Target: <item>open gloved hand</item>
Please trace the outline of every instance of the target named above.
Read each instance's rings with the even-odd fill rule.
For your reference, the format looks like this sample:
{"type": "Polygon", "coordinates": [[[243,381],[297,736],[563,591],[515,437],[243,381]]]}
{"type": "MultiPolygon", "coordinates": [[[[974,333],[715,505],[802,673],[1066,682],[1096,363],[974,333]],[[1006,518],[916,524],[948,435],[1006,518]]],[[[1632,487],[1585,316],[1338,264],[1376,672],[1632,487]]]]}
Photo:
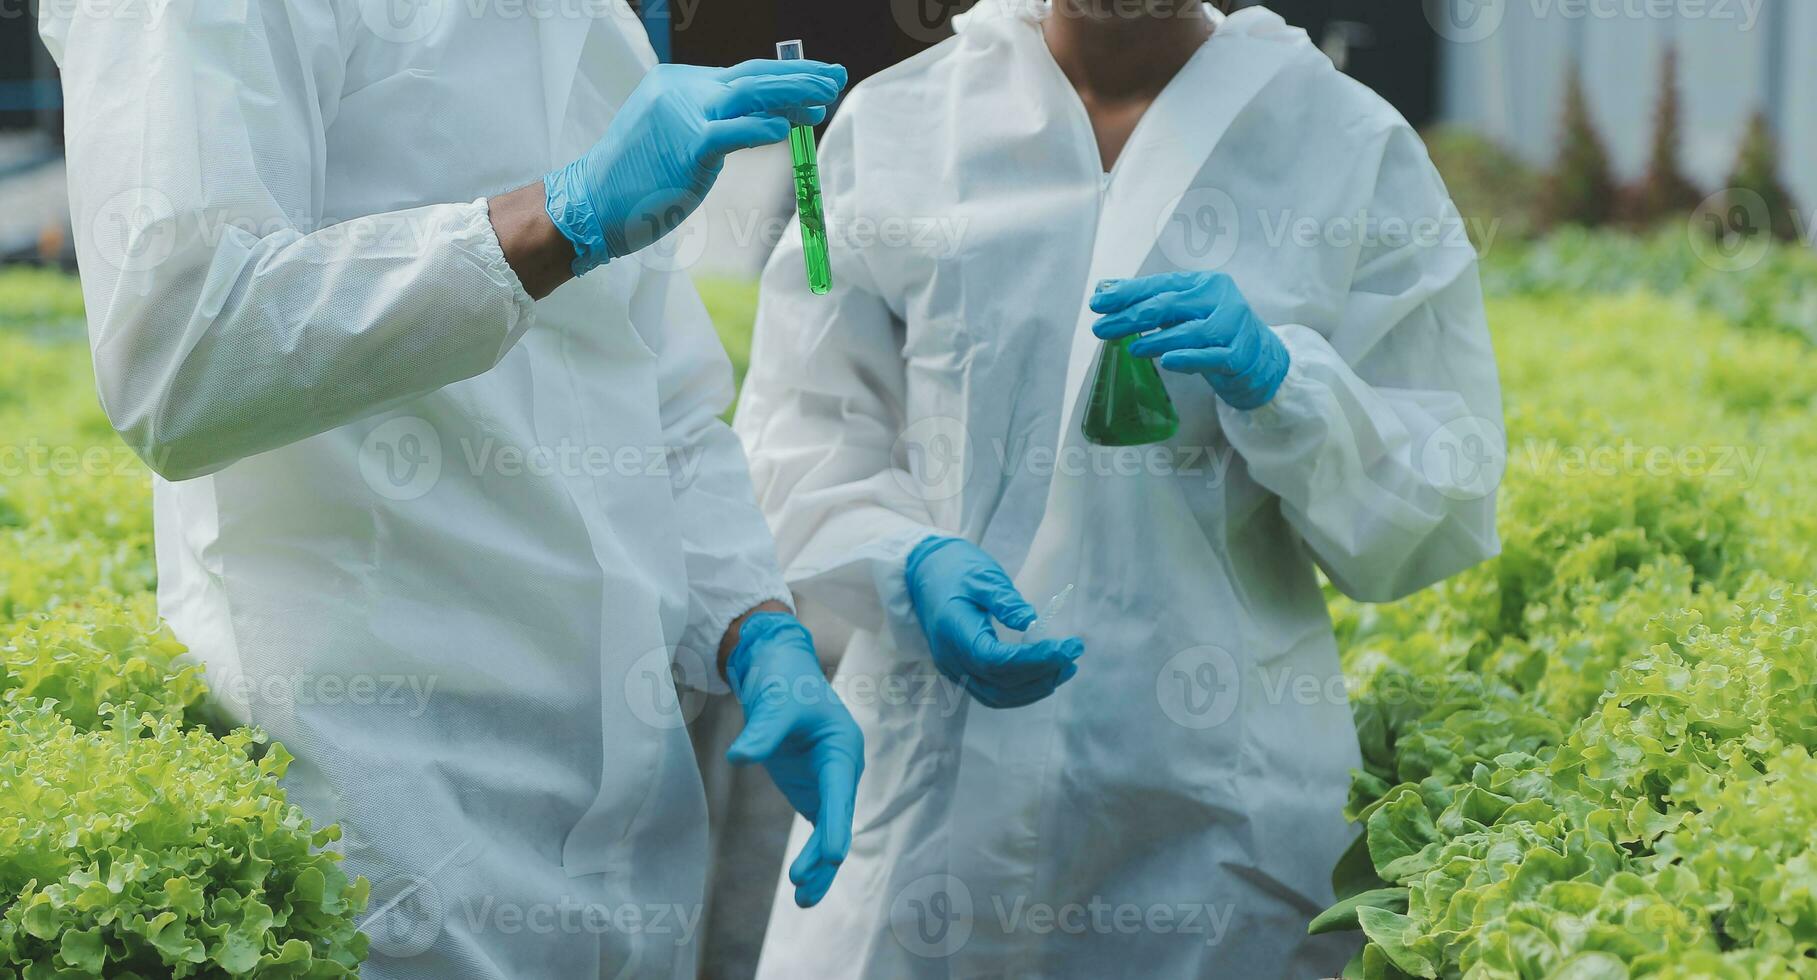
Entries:
{"type": "Polygon", "coordinates": [[[1075,638],[1012,645],[999,640],[991,621],[993,616],[1012,629],[1026,631],[1037,619],[1036,611],[1024,600],[1000,565],[982,550],[964,539],[931,536],[910,552],[904,572],[913,604],[939,672],[989,708],[1021,707],[1047,697],[1078,672],[1076,661],[1084,652],[1083,642],[1075,638]]]}
{"type": "Polygon", "coordinates": [[[1165,370],[1202,375],[1222,399],[1240,411],[1258,408],[1272,400],[1289,371],[1290,355],[1282,341],[1253,311],[1230,276],[1215,272],[1177,272],[1100,283],[1090,302],[1091,310],[1104,315],[1093,327],[1094,334],[1105,341],[1155,330],[1131,343],[1130,352],[1140,357],[1159,357],[1159,365],[1165,370]]]}
{"type": "Polygon", "coordinates": [[[611,122],[603,138],[584,156],[544,179],[549,217],[575,248],[574,273],[580,276],[611,259],[631,254],[662,238],[696,209],[716,179],[726,156],[735,150],[784,141],[792,124],[818,125],[847,82],[844,67],[813,61],[753,60],[727,69],[667,64],[657,66],[645,76],[611,122]]]}
{"type": "Polygon", "coordinates": [[[744,622],[737,645],[727,661],[727,677],[746,714],[746,726],[727,752],[728,761],[739,766],[761,763],[792,806],[815,826],[809,841],[788,869],[798,906],[813,907],[825,896],[850,849],[856,790],[864,764],[863,736],[858,726],[825,678],[809,632],[790,614],[767,612],[752,615],[744,622]]]}

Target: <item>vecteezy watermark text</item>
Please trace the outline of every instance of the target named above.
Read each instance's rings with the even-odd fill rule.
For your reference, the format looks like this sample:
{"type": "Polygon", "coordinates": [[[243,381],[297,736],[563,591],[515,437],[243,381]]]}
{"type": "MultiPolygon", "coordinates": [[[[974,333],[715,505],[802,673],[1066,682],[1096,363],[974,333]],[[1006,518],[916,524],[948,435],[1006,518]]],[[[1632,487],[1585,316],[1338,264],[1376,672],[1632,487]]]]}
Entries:
{"type": "Polygon", "coordinates": [[[464,896],[458,904],[469,933],[493,932],[502,935],[595,935],[617,934],[668,938],[677,948],[689,945],[697,934],[704,910],[701,906],[676,903],[612,904],[585,901],[566,895],[553,902],[531,903],[507,902],[488,896],[464,896]]]}
{"type": "Polygon", "coordinates": [[[59,444],[48,443],[32,438],[18,444],[0,445],[0,478],[14,479],[25,477],[77,478],[137,477],[145,475],[145,465],[130,448],[122,444],[106,446],[59,444]]]}
{"type": "Polygon", "coordinates": [[[258,675],[241,674],[225,678],[212,685],[221,699],[230,704],[246,707],[368,707],[400,710],[408,717],[417,719],[426,713],[438,681],[435,675],[336,673],[258,675]]]}

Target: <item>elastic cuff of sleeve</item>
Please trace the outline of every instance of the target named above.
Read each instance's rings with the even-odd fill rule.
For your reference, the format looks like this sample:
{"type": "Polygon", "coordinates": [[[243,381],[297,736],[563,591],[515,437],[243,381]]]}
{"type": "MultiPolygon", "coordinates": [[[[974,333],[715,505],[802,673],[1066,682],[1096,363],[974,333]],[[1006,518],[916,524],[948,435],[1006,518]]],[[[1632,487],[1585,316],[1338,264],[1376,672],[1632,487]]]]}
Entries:
{"type": "Polygon", "coordinates": [[[732,622],[740,616],[767,602],[777,602],[792,611],[796,608],[793,599],[785,588],[769,587],[738,594],[732,599],[704,604],[696,603],[696,612],[690,625],[684,633],[680,649],[699,653],[698,659],[691,655],[679,663],[682,668],[683,679],[689,686],[709,695],[725,694],[728,689],[717,664],[717,653],[732,622]]]}
{"type": "Polygon", "coordinates": [[[489,199],[482,198],[472,203],[466,224],[456,231],[456,238],[471,240],[488,276],[510,290],[513,297],[514,315],[506,330],[503,346],[509,347],[530,323],[534,312],[534,303],[505,255],[492,222],[489,199]]]}
{"type": "Polygon", "coordinates": [[[913,581],[918,567],[926,558],[936,551],[961,539],[955,537],[938,535],[930,535],[915,546],[910,552],[904,564],[905,580],[913,581]]]}
{"type": "Polygon", "coordinates": [[[1304,387],[1309,383],[1305,375],[1304,360],[1294,338],[1294,331],[1271,327],[1287,351],[1288,370],[1272,397],[1265,403],[1253,409],[1239,409],[1220,401],[1221,413],[1225,416],[1227,425],[1233,422],[1257,429],[1277,428],[1291,424],[1299,415],[1295,409],[1303,399],[1304,387]]]}
{"type": "Polygon", "coordinates": [[[901,526],[870,543],[866,549],[869,557],[871,583],[878,606],[879,617],[875,623],[857,623],[862,627],[881,631],[893,639],[897,649],[908,655],[927,654],[927,645],[908,585],[909,557],[919,549],[923,559],[934,550],[937,543],[958,540],[947,530],[906,521],[901,526]]]}

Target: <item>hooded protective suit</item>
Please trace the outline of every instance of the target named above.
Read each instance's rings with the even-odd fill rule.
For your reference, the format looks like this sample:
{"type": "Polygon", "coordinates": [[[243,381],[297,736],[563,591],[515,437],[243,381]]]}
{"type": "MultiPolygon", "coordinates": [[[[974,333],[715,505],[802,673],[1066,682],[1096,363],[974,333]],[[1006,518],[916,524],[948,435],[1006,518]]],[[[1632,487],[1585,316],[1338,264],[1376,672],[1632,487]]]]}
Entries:
{"type": "Polygon", "coordinates": [[[216,696],[295,754],[291,797],[318,821],[342,823],[348,869],[372,879],[370,978],[691,977],[707,850],[702,792],[671,670],[703,686],[717,682],[712,659],[729,621],[764,600],[787,598],[735,436],[718,419],[733,394],[729,365],[692,286],[649,253],[617,261],[533,304],[504,260],[484,202],[457,203],[526,184],[589,149],[654,59],[637,18],[621,3],[516,6],[299,0],[181,0],[168,4],[44,4],[43,34],[64,70],[72,199],[100,393],[110,419],[154,468],[161,609],[206,664],[216,696]]]}
{"type": "Polygon", "coordinates": [[[1331,900],[1330,871],[1352,836],[1340,814],[1358,750],[1315,563],[1343,591],[1370,601],[1401,596],[1497,553],[1493,493],[1501,442],[1498,386],[1472,250],[1444,187],[1410,126],[1271,12],[1252,7],[1227,18],[1154,103],[1106,179],[1087,114],[1041,38],[1042,7],[984,0],[951,40],[857,87],[834,120],[821,157],[836,270],[830,297],[809,295],[791,234],[766,271],[751,374],[737,422],[791,583],[811,620],[834,614],[857,628],[835,683],[867,734],[852,853],[823,905],[803,912],[778,893],[759,977],[1303,977],[1335,975],[1348,955],[1343,938],[1308,939],[1306,923],[1331,900]],[[1272,403],[1246,413],[1221,402],[1199,376],[1166,376],[1182,428],[1163,446],[1108,450],[1083,443],[1080,412],[1097,348],[1086,299],[1097,280],[1186,269],[1226,271],[1291,351],[1291,369],[1272,403]],[[999,559],[1034,605],[1077,586],[1047,635],[1084,638],[1078,676],[1035,706],[994,712],[940,687],[904,588],[902,558],[927,534],[962,535],[999,559]]]}

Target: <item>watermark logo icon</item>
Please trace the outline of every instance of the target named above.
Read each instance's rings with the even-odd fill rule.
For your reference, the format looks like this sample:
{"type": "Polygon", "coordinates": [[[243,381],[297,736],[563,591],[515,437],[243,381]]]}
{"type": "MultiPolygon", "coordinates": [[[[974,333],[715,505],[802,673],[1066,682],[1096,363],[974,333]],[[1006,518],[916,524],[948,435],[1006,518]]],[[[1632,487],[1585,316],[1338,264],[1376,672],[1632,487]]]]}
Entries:
{"type": "Polygon", "coordinates": [[[967,5],[961,0],[890,0],[891,12],[897,26],[911,39],[926,44],[935,43],[945,38],[949,33],[948,26],[953,16],[961,11],[967,5]]]}
{"type": "Polygon", "coordinates": [[[639,207],[632,210],[626,234],[636,233],[652,243],[634,253],[638,262],[651,271],[661,273],[686,271],[696,265],[706,253],[710,236],[707,214],[701,210],[702,198],[689,194],[660,193],[649,198],[639,207]]]}
{"type": "Polygon", "coordinates": [[[1228,651],[1217,646],[1205,645],[1182,650],[1164,663],[1156,678],[1156,697],[1164,715],[1178,726],[1197,731],[1207,730],[1224,724],[1235,714],[1240,700],[1241,680],[1237,659],[1228,651]]]}
{"type": "Polygon", "coordinates": [[[1237,204],[1229,194],[1217,188],[1195,187],[1178,197],[1162,210],[1155,229],[1161,251],[1175,266],[1187,269],[1219,268],[1227,264],[1236,254],[1241,239],[1237,204]]]}
{"type": "Polygon", "coordinates": [[[399,416],[377,426],[362,443],[359,460],[361,474],[371,489],[385,498],[396,501],[411,501],[423,497],[435,487],[442,473],[443,459],[442,445],[438,432],[427,420],[413,416],[399,416]]]}
{"type": "Polygon", "coordinates": [[[653,729],[670,730],[682,728],[700,716],[706,705],[705,685],[710,667],[705,658],[688,649],[663,647],[649,651],[632,664],[624,679],[623,692],[626,706],[639,721],[653,729]]]}
{"type": "Polygon", "coordinates": [[[440,894],[430,881],[416,876],[405,876],[374,884],[369,901],[369,913],[359,926],[371,939],[372,952],[389,958],[404,959],[420,955],[430,949],[441,933],[444,910],[440,894]]]}
{"type": "Polygon", "coordinates": [[[141,272],[154,269],[170,258],[175,248],[177,234],[176,207],[168,196],[154,188],[132,188],[113,195],[94,214],[90,228],[96,252],[107,265],[122,272],[141,272]]]}
{"type": "Polygon", "coordinates": [[[1705,199],[1693,213],[1687,225],[1687,233],[1692,253],[1708,267],[1720,272],[1741,272],[1755,267],[1767,257],[1772,243],[1772,216],[1768,203],[1759,192],[1744,188],[1721,190],[1705,199]]]}
{"type": "Polygon", "coordinates": [[[413,44],[428,38],[436,29],[444,17],[446,0],[361,0],[360,9],[361,21],[373,34],[386,41],[399,44],[413,44]]]}
{"type": "Polygon", "coordinates": [[[890,917],[892,932],[898,943],[913,955],[924,958],[946,957],[956,953],[969,941],[974,923],[974,902],[969,888],[959,878],[946,874],[931,874],[910,883],[898,893],[891,907],[890,917]]]}
{"type": "Polygon", "coordinates": [[[1505,436],[1495,421],[1469,415],[1442,425],[1428,438],[1420,454],[1420,469],[1427,481],[1446,497],[1456,500],[1478,500],[1488,497],[1497,490],[1505,476],[1508,464],[1505,436]]]}
{"type": "Polygon", "coordinates": [[[1488,39],[1500,28],[1507,11],[1507,0],[1423,0],[1426,17],[1436,33],[1445,40],[1455,43],[1477,43],[1488,39]]]}
{"type": "Polygon", "coordinates": [[[963,493],[970,474],[971,444],[968,431],[962,422],[956,418],[936,416],[922,419],[904,429],[896,440],[894,458],[905,461],[908,470],[894,469],[893,474],[904,491],[928,502],[951,500],[963,493]]]}

